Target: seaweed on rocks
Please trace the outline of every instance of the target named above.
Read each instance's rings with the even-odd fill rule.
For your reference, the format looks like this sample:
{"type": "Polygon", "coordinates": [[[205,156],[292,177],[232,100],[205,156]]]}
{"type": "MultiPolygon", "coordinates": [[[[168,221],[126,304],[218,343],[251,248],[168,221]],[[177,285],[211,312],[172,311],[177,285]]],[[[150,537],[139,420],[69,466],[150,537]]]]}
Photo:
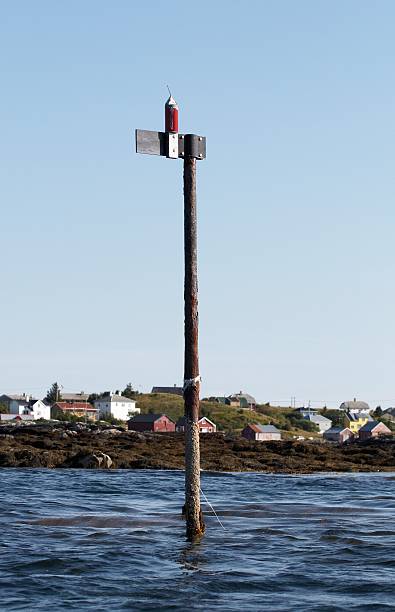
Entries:
{"type": "MultiPolygon", "coordinates": [[[[111,460],[111,468],[128,469],[184,469],[184,435],[177,433],[139,433],[118,428],[79,423],[45,424],[9,425],[0,427],[0,467],[40,467],[55,468],[78,467],[104,467],[103,463],[96,459],[83,458],[108,456],[111,460]]],[[[331,444],[320,441],[291,441],[250,442],[240,437],[217,434],[201,434],[201,466],[203,470],[216,471],[252,471],[288,473],[363,471],[395,471],[395,442],[393,438],[357,442],[343,445],[331,444]]],[[[105,460],[106,467],[109,462],[105,460]]]]}

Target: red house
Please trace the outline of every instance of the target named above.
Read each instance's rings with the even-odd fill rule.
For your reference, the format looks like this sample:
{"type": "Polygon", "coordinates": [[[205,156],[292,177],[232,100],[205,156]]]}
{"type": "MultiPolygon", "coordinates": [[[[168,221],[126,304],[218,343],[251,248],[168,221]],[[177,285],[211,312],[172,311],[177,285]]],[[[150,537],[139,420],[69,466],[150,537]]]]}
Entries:
{"type": "Polygon", "coordinates": [[[384,423],[375,421],[369,421],[364,426],[359,429],[359,436],[360,440],[373,438],[383,435],[390,435],[392,432],[384,423]]]}
{"type": "MultiPolygon", "coordinates": [[[[200,433],[216,433],[216,424],[206,417],[201,417],[198,422],[199,430],[200,433]]],[[[178,419],[176,426],[176,432],[185,432],[185,416],[178,419]]]]}
{"type": "Polygon", "coordinates": [[[215,433],[216,431],[216,424],[212,421],[206,417],[201,417],[198,422],[199,428],[200,433],[215,433]]]}
{"type": "Polygon", "coordinates": [[[128,421],[128,430],[131,430],[141,432],[145,431],[156,432],[175,432],[175,424],[166,414],[154,414],[148,413],[146,414],[140,414],[135,416],[128,421]]]}
{"type": "Polygon", "coordinates": [[[98,420],[98,410],[89,403],[85,402],[60,401],[55,403],[52,407],[51,413],[53,418],[56,418],[58,412],[84,418],[85,417],[89,418],[93,420],[98,420]]]}
{"type": "Polygon", "coordinates": [[[354,438],[354,435],[350,428],[344,427],[332,427],[323,433],[323,438],[328,441],[335,442],[342,444],[354,438]]]}

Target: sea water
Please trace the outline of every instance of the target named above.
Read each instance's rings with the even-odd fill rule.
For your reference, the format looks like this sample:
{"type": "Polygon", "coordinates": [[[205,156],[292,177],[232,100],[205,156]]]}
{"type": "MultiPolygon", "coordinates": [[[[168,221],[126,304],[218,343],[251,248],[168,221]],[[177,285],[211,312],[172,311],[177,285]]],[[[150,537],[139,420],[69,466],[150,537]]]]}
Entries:
{"type": "Polygon", "coordinates": [[[295,476],[252,473],[202,473],[202,489],[218,514],[222,528],[207,503],[203,503],[207,528],[205,536],[199,544],[189,544],[185,538],[185,528],[180,513],[183,502],[184,474],[176,471],[120,471],[1,469],[0,476],[1,543],[0,548],[0,610],[71,611],[165,610],[278,611],[378,611],[395,610],[394,550],[395,538],[395,475],[390,473],[301,475],[295,476]]]}

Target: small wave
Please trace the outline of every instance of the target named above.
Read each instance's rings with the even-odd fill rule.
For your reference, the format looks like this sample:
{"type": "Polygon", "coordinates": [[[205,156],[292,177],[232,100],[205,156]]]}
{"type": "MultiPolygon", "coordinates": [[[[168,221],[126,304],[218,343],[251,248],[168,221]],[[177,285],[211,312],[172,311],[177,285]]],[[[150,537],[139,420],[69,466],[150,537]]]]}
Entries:
{"type": "Polygon", "coordinates": [[[27,524],[43,526],[60,527],[81,527],[106,528],[145,528],[155,526],[162,526],[165,524],[180,522],[181,516],[167,514],[160,518],[141,518],[135,519],[119,516],[110,516],[106,517],[96,516],[51,517],[24,522],[27,524]]]}
{"type": "Polygon", "coordinates": [[[367,543],[362,540],[356,538],[331,535],[324,535],[320,537],[320,541],[337,542],[354,546],[362,546],[367,545],[365,544],[367,543]]]}

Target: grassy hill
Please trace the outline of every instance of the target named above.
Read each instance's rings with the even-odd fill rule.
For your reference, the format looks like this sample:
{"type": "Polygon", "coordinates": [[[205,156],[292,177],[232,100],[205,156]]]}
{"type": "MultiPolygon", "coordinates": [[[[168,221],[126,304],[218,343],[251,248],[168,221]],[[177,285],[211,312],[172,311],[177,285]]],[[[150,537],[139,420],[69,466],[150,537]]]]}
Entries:
{"type": "MultiPolygon", "coordinates": [[[[312,436],[317,437],[316,431],[307,431],[304,427],[311,425],[306,421],[294,418],[293,410],[289,408],[264,406],[258,406],[256,411],[232,407],[212,402],[202,401],[200,405],[200,412],[202,416],[206,416],[216,423],[218,431],[233,432],[240,432],[248,422],[257,422],[263,424],[272,424],[281,429],[284,437],[291,437],[295,435],[312,436]]],[[[182,396],[168,394],[141,394],[136,397],[136,403],[142,413],[164,413],[170,418],[175,421],[184,414],[184,404],[182,396]]]]}

